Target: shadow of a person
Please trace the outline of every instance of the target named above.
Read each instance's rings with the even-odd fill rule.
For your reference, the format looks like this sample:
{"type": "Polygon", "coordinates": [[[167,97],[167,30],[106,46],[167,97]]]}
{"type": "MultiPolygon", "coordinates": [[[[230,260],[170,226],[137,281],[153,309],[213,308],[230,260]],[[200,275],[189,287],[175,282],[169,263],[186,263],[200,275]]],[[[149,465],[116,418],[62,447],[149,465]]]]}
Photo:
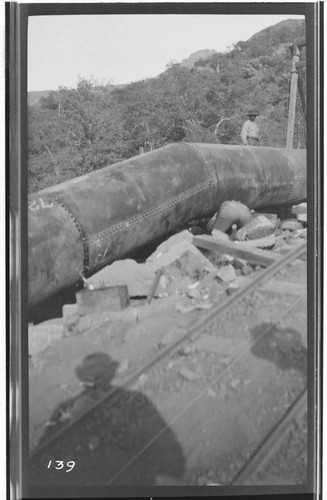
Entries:
{"type": "MultiPolygon", "coordinates": [[[[30,474],[32,483],[36,484],[87,485],[104,485],[109,483],[115,485],[140,485],[179,484],[184,474],[184,458],[182,449],[175,436],[150,400],[141,391],[127,390],[116,386],[117,390],[113,397],[93,412],[91,416],[78,423],[77,428],[71,427],[58,441],[43,453],[38,459],[33,461],[30,474]],[[60,449],[60,458],[63,462],[74,461],[76,465],[70,472],[64,474],[54,468],[47,469],[44,465],[49,462],[50,457],[58,456],[57,449],[60,449]]],[[[72,415],[76,405],[85,409],[88,404],[100,397],[113,387],[112,382],[119,364],[104,353],[98,352],[87,356],[75,371],[77,375],[85,385],[85,389],[80,398],[70,401],[72,415]]]]}
{"type": "MultiPolygon", "coordinates": [[[[305,376],[307,375],[307,349],[303,344],[301,333],[292,327],[281,328],[276,326],[272,330],[254,345],[251,350],[254,355],[260,358],[268,360],[275,364],[279,368],[283,370],[291,369],[295,369],[305,376]]],[[[257,325],[251,332],[254,339],[256,339],[271,325],[267,323],[257,325]]]]}

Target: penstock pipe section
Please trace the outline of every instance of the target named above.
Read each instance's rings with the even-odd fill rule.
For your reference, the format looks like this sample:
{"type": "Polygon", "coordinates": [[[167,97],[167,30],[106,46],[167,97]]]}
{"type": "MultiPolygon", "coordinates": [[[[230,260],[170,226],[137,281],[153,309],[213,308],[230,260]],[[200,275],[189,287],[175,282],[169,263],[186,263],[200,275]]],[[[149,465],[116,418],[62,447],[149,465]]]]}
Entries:
{"type": "Polygon", "coordinates": [[[306,150],[298,150],[222,145],[178,143],[132,158],[30,195],[28,205],[28,290],[30,307],[47,298],[62,289],[79,281],[81,273],[87,277],[113,261],[146,244],[173,231],[180,226],[193,219],[212,216],[224,201],[235,200],[242,202],[252,209],[300,203],[306,199],[306,150]]]}

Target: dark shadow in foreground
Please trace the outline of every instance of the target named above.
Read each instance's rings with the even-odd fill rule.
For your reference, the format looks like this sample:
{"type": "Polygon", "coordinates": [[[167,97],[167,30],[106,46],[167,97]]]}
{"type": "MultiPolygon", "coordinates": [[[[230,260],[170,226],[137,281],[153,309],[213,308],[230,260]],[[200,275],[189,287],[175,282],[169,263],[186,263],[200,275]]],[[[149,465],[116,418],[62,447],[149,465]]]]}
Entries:
{"type": "MultiPolygon", "coordinates": [[[[279,368],[283,370],[292,369],[296,369],[305,376],[307,375],[307,349],[303,344],[301,333],[297,330],[291,327],[282,328],[275,326],[269,334],[264,336],[251,350],[254,355],[260,358],[265,359],[273,363],[279,368]]],[[[268,324],[260,324],[252,330],[252,335],[254,339],[258,338],[271,325],[267,323],[268,324]]]]}
{"type": "MultiPolygon", "coordinates": [[[[178,484],[184,473],[185,461],[181,447],[172,431],[146,396],[140,392],[119,388],[114,397],[100,407],[89,416],[80,421],[77,425],[72,427],[48,449],[31,459],[29,477],[31,485],[99,485],[111,484],[116,485],[141,485],[178,484]],[[74,467],[68,472],[67,462],[75,461],[74,467]],[[61,461],[60,466],[54,461],[61,461]]],[[[86,387],[81,397],[62,402],[54,413],[52,420],[58,420],[58,416],[78,414],[77,407],[81,408],[89,406],[104,395],[110,388],[119,364],[104,353],[98,352],[85,357],[82,364],[76,368],[76,373],[86,387]]],[[[41,441],[47,440],[53,430],[48,429],[41,441]]],[[[59,429],[60,421],[54,430],[59,429]]]]}

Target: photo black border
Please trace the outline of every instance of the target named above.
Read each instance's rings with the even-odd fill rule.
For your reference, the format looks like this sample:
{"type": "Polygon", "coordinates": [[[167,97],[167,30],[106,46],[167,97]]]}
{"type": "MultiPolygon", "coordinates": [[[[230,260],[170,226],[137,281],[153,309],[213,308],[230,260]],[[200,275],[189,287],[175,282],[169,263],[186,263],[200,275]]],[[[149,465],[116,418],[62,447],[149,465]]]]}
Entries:
{"type": "Polygon", "coordinates": [[[16,251],[10,247],[11,257],[14,253],[19,262],[15,272],[20,274],[16,288],[10,290],[10,322],[11,332],[8,347],[11,365],[10,377],[14,376],[20,382],[22,414],[15,416],[22,429],[22,435],[10,446],[19,448],[20,453],[12,447],[10,451],[11,465],[17,479],[21,478],[22,498],[148,498],[152,497],[169,498],[193,497],[210,498],[214,496],[227,497],[241,496],[243,499],[276,495],[282,500],[291,498],[305,500],[313,498],[316,489],[320,490],[320,485],[316,484],[317,470],[322,465],[316,463],[318,449],[316,424],[321,422],[321,408],[320,399],[322,370],[321,321],[321,290],[322,284],[321,261],[321,240],[322,182],[322,173],[319,167],[322,157],[321,144],[322,124],[319,120],[321,102],[319,96],[321,81],[319,74],[319,58],[323,48],[322,37],[318,21],[322,15],[323,5],[316,3],[145,3],[130,4],[126,3],[62,4],[17,4],[12,24],[8,6],[6,13],[7,31],[6,44],[6,90],[8,127],[12,137],[6,143],[10,157],[7,190],[10,198],[7,202],[11,219],[13,213],[18,215],[20,236],[15,239],[16,251]],[[233,14],[238,15],[261,14],[304,15],[306,20],[307,44],[307,118],[308,211],[308,382],[308,428],[312,437],[308,444],[308,468],[310,480],[306,486],[284,486],[200,487],[196,486],[180,487],[84,487],[55,487],[32,486],[28,484],[28,378],[27,289],[28,275],[26,262],[28,253],[27,242],[27,191],[27,61],[28,20],[29,16],[56,15],[80,15],[85,14],[135,14],[139,15],[154,14],[233,14]],[[17,151],[12,152],[16,142],[17,151]]]}

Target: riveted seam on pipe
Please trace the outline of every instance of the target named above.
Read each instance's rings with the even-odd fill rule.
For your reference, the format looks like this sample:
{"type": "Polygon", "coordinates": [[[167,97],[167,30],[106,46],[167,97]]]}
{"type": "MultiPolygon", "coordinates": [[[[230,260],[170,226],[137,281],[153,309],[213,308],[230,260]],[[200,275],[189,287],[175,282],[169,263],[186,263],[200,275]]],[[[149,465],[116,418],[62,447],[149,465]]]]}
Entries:
{"type": "Polygon", "coordinates": [[[194,144],[186,143],[185,143],[187,146],[188,147],[195,151],[195,152],[199,158],[200,158],[203,163],[204,167],[208,170],[213,183],[217,184],[217,178],[215,169],[209,164],[207,164],[207,162],[203,154],[194,144]]]}
{"type": "MultiPolygon", "coordinates": [[[[209,173],[210,178],[213,185],[215,188],[218,184],[218,182],[217,173],[210,163],[208,164],[203,154],[194,144],[186,143],[185,144],[185,145],[194,151],[198,157],[199,157],[205,168],[209,173]]],[[[210,206],[210,199],[208,203],[208,209],[210,206]]]]}
{"type": "Polygon", "coordinates": [[[75,225],[81,238],[83,245],[84,258],[83,265],[83,275],[86,276],[88,272],[89,268],[89,252],[88,241],[87,239],[84,231],[81,224],[77,218],[69,208],[60,200],[56,197],[55,202],[63,208],[68,214],[70,218],[71,218],[75,225]]]}
{"type": "Polygon", "coordinates": [[[106,237],[111,236],[133,225],[143,221],[146,219],[158,214],[178,203],[199,193],[211,187],[213,181],[209,180],[194,187],[170,199],[154,208],[132,217],[109,228],[87,239],[90,244],[94,243],[98,243],[105,239],[106,237]]]}

